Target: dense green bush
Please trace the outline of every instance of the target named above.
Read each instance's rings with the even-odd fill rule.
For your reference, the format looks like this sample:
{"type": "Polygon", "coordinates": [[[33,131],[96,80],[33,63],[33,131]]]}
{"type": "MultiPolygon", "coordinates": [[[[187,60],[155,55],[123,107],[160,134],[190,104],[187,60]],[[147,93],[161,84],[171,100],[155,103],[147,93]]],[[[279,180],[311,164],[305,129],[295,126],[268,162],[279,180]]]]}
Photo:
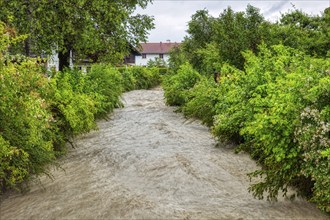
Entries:
{"type": "Polygon", "coordinates": [[[96,116],[103,116],[117,107],[121,106],[120,96],[124,90],[123,85],[123,78],[119,71],[115,68],[110,65],[102,64],[98,64],[92,66],[91,70],[86,77],[87,83],[85,87],[85,92],[94,98],[94,100],[98,100],[99,103],[96,116]]]}
{"type": "MultiPolygon", "coordinates": [[[[28,173],[39,173],[44,171],[43,166],[53,161],[54,157],[52,146],[52,136],[49,131],[50,123],[52,117],[47,109],[48,105],[43,97],[48,92],[49,88],[47,86],[49,80],[40,74],[41,68],[31,61],[18,65],[9,63],[0,67],[0,88],[0,135],[9,145],[17,148],[14,158],[20,155],[24,158],[29,160],[28,173]]],[[[12,167],[13,173],[15,173],[15,167],[12,167]]],[[[8,161],[8,163],[17,163],[13,161],[8,161]]],[[[22,170],[19,166],[16,170],[22,170]]],[[[15,182],[11,181],[10,186],[15,182]]]]}
{"type": "Polygon", "coordinates": [[[196,83],[200,80],[201,76],[197,71],[195,71],[189,63],[186,63],[181,66],[176,74],[166,76],[163,82],[163,86],[165,90],[164,94],[166,99],[167,104],[180,106],[184,104],[188,101],[188,93],[189,89],[193,88],[196,83]]]}
{"type": "MultiPolygon", "coordinates": [[[[299,123],[295,131],[295,139],[298,143],[300,152],[302,150],[302,158],[304,162],[302,165],[302,174],[311,178],[314,184],[311,201],[317,203],[320,208],[330,213],[330,207],[329,203],[330,199],[330,178],[329,180],[330,172],[330,125],[329,104],[326,111],[326,109],[320,111],[315,108],[306,107],[301,114],[299,123]]],[[[330,88],[330,84],[328,82],[328,88],[330,88]]]]}
{"type": "MultiPolygon", "coordinates": [[[[146,70],[150,72],[150,81],[148,89],[149,89],[156,86],[160,85],[160,84],[162,80],[162,78],[161,74],[163,74],[166,69],[161,67],[154,67],[150,68],[145,68],[146,70]]],[[[137,79],[140,79],[140,77],[137,77],[137,79]]]]}
{"type": "Polygon", "coordinates": [[[189,91],[187,98],[187,103],[182,107],[182,111],[184,115],[188,117],[192,117],[200,119],[204,123],[209,126],[213,126],[213,118],[215,114],[215,105],[219,102],[218,95],[219,85],[215,83],[213,78],[202,77],[200,81],[196,83],[194,87],[189,91]]]}
{"type": "Polygon", "coordinates": [[[135,88],[136,89],[148,89],[153,87],[159,84],[160,82],[159,68],[155,67],[148,68],[136,66],[130,68],[131,73],[135,79],[139,79],[136,81],[135,88]]]}
{"type": "Polygon", "coordinates": [[[24,150],[20,149],[10,146],[9,142],[4,140],[2,136],[0,136],[0,165],[1,163],[0,170],[0,186],[1,191],[4,191],[6,187],[16,188],[16,185],[21,183],[25,179],[29,172],[29,168],[30,164],[29,160],[29,156],[24,150]]]}
{"type": "MultiPolygon", "coordinates": [[[[313,59],[293,49],[281,46],[273,46],[270,50],[263,45],[259,48],[261,52],[257,56],[249,52],[244,54],[246,62],[244,71],[234,70],[222,80],[222,91],[219,97],[220,101],[217,105],[217,114],[215,118],[214,131],[219,137],[232,138],[238,135],[243,136],[245,141],[243,148],[250,153],[264,168],[249,175],[253,177],[262,177],[262,181],[252,185],[250,189],[256,197],[263,198],[264,192],[268,192],[267,199],[275,199],[281,189],[285,195],[288,186],[295,186],[306,192],[311,191],[313,200],[323,209],[329,211],[329,183],[323,180],[329,174],[329,169],[330,164],[327,157],[317,152],[315,148],[302,147],[300,143],[315,143],[324,153],[328,146],[320,146],[315,138],[317,127],[314,122],[314,126],[302,124],[300,117],[305,108],[312,106],[323,113],[323,124],[328,126],[329,118],[328,110],[330,105],[329,98],[329,76],[328,72],[330,68],[329,61],[313,59]],[[322,165],[312,165],[311,161],[323,161],[322,165]],[[301,132],[297,139],[294,134],[297,130],[301,132]],[[313,159],[309,156],[310,154],[315,155],[313,159]],[[319,179],[315,176],[317,172],[319,179]]],[[[325,141],[329,137],[329,133],[323,132],[325,141]]]]}
{"type": "Polygon", "coordinates": [[[121,72],[123,79],[123,86],[125,91],[130,91],[135,89],[136,87],[137,81],[135,77],[133,76],[132,71],[131,72],[132,67],[128,67],[123,69],[122,68],[121,72]]]}
{"type": "Polygon", "coordinates": [[[29,173],[39,173],[44,171],[44,166],[53,161],[54,155],[52,148],[52,136],[49,132],[50,122],[52,120],[51,115],[47,110],[48,105],[43,97],[49,92],[47,85],[47,79],[40,74],[41,68],[32,61],[23,61],[20,65],[16,63],[12,63],[7,54],[8,45],[18,41],[22,38],[11,35],[4,23],[0,23],[0,125],[0,188],[3,190],[9,187],[13,188],[27,178],[29,173]]]}
{"type": "Polygon", "coordinates": [[[168,73],[168,68],[160,67],[159,69],[158,67],[159,73],[160,75],[164,75],[168,73]]]}
{"type": "Polygon", "coordinates": [[[124,91],[128,91],[136,89],[148,89],[156,86],[160,84],[161,80],[161,74],[163,74],[167,69],[165,68],[153,67],[131,66],[129,67],[122,67],[118,68],[122,75],[123,79],[124,91]]]}
{"type": "Polygon", "coordinates": [[[252,95],[254,88],[258,85],[258,81],[253,84],[247,83],[245,82],[250,79],[245,73],[235,68],[225,64],[222,68],[221,79],[220,81],[221,85],[219,89],[218,98],[220,100],[215,107],[216,115],[214,119],[214,126],[213,130],[214,134],[220,138],[220,140],[232,140],[236,142],[241,142],[241,138],[239,134],[240,129],[244,126],[245,121],[250,117],[254,115],[250,113],[253,109],[248,106],[247,103],[248,98],[252,95]],[[251,90],[241,88],[244,86],[251,88],[251,90]]]}
{"type": "MultiPolygon", "coordinates": [[[[265,48],[261,49],[261,54],[257,57],[251,55],[247,57],[247,63],[245,68],[245,72],[254,72],[255,76],[258,71],[255,67],[259,68],[261,62],[264,67],[260,73],[264,73],[263,77],[258,79],[259,85],[254,90],[254,94],[250,97],[247,104],[252,110],[253,117],[249,117],[244,123],[244,127],[240,131],[247,142],[248,150],[263,166],[263,170],[254,172],[251,176],[256,176],[265,175],[263,181],[252,186],[251,189],[257,197],[262,198],[265,191],[269,192],[268,199],[276,198],[278,191],[281,190],[285,193],[287,190],[287,186],[296,186],[307,191],[311,184],[311,175],[304,175],[304,169],[310,169],[310,167],[305,167],[304,154],[309,153],[307,149],[302,149],[299,143],[295,142],[295,132],[299,128],[299,118],[302,112],[306,107],[316,105],[308,98],[311,92],[314,87],[318,87],[320,82],[328,77],[325,72],[330,69],[329,62],[321,60],[312,59],[294,50],[280,46],[275,46],[272,51],[265,48]],[[267,76],[268,73],[272,74],[272,77],[267,76]],[[264,79],[264,84],[260,83],[264,79]]],[[[315,101],[324,108],[329,108],[329,102],[315,101]]],[[[330,192],[325,184],[320,191],[330,192]]],[[[325,177],[330,173],[322,173],[325,177]]],[[[313,190],[315,193],[316,179],[313,190]]],[[[326,92],[322,95],[330,96],[326,92]]],[[[250,81],[249,84],[254,83],[250,81]]]]}
{"type": "Polygon", "coordinates": [[[54,145],[56,153],[60,155],[66,152],[66,147],[65,145],[67,141],[71,142],[73,137],[78,134],[85,133],[97,127],[96,126],[94,115],[97,111],[96,107],[99,102],[91,96],[85,93],[84,92],[85,77],[77,70],[70,71],[68,68],[65,72],[58,72],[52,77],[49,85],[52,89],[52,93],[48,98],[48,102],[51,106],[50,110],[53,116],[53,120],[51,129],[53,134],[55,135],[54,145]]]}

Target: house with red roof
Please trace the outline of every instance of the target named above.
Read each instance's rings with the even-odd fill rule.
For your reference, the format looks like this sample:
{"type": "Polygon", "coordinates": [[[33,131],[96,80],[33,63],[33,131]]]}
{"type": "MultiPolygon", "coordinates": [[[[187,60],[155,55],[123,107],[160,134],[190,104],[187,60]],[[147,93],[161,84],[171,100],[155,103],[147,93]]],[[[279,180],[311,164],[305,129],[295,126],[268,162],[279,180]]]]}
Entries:
{"type": "Polygon", "coordinates": [[[149,60],[155,61],[157,58],[162,59],[167,63],[168,63],[169,55],[171,49],[180,45],[179,43],[172,43],[168,41],[167,42],[151,43],[141,43],[140,45],[139,52],[140,53],[135,55],[135,65],[143,66],[147,65],[149,60]]]}

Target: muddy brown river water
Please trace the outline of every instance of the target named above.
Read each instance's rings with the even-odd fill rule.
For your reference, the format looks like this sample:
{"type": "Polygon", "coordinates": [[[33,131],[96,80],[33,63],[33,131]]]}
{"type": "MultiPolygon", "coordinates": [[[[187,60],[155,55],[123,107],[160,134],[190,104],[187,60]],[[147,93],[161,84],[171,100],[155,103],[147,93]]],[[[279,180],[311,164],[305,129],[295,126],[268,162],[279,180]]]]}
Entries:
{"type": "Polygon", "coordinates": [[[276,203],[271,203],[254,199],[247,189],[249,185],[249,180],[246,174],[257,169],[255,162],[251,160],[246,153],[234,154],[232,146],[224,144],[216,148],[216,142],[212,137],[208,129],[197,121],[187,120],[181,115],[174,112],[175,108],[164,105],[163,91],[159,88],[147,91],[141,90],[129,92],[123,95],[124,108],[115,110],[110,119],[98,122],[99,129],[76,139],[77,148],[71,150],[67,156],[58,161],[63,169],[56,169],[52,170],[54,181],[45,176],[40,178],[40,184],[32,184],[30,191],[24,195],[16,193],[8,195],[1,201],[0,214],[0,220],[15,219],[329,219],[326,215],[322,213],[311,204],[301,199],[292,201],[281,199],[276,203]]]}

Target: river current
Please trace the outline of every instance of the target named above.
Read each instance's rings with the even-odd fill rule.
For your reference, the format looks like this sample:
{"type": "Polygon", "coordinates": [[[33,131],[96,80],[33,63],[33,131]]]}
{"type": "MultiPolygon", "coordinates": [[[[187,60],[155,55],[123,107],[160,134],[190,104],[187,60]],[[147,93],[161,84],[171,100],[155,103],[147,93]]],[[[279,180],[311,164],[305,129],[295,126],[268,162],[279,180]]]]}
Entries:
{"type": "Polygon", "coordinates": [[[125,93],[122,98],[125,107],[117,110],[109,116],[110,120],[102,120],[98,122],[99,130],[78,137],[75,141],[77,147],[69,151],[68,155],[59,160],[61,169],[55,168],[51,169],[53,180],[45,176],[40,177],[38,182],[32,183],[30,191],[24,194],[14,193],[5,196],[1,201],[0,214],[0,220],[11,219],[327,219],[327,217],[312,204],[298,198],[294,201],[281,198],[275,203],[254,199],[248,191],[250,182],[246,174],[257,169],[255,162],[245,153],[234,154],[232,145],[223,143],[217,144],[207,128],[195,120],[187,120],[180,114],[174,112],[175,108],[164,105],[163,89],[157,88],[152,90],[138,90],[125,93]]]}

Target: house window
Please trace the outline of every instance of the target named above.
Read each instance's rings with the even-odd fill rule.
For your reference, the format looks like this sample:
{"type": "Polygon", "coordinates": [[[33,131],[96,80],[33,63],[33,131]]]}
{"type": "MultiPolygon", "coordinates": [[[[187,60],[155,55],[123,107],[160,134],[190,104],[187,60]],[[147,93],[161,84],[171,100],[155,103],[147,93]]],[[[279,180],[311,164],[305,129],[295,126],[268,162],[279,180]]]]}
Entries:
{"type": "Polygon", "coordinates": [[[163,59],[163,54],[159,54],[159,58],[162,59],[163,59]]]}
{"type": "Polygon", "coordinates": [[[146,54],[142,54],[142,59],[146,59],[146,54]]]}

